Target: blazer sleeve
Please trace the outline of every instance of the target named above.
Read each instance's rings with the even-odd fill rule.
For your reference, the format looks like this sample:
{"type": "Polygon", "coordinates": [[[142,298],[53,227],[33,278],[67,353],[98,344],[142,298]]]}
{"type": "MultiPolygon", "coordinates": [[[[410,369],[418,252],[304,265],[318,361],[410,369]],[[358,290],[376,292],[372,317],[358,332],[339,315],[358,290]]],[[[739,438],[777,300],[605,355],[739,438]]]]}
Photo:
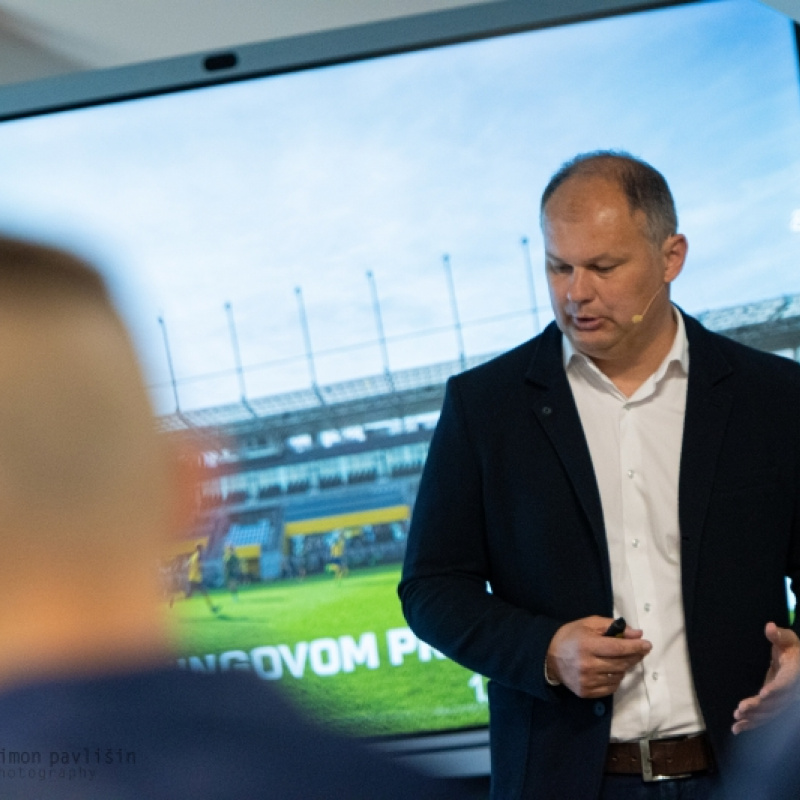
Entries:
{"type": "Polygon", "coordinates": [[[476,438],[485,438],[486,430],[479,435],[469,427],[457,378],[448,381],[441,416],[432,439],[413,514],[399,594],[406,619],[417,636],[457,662],[508,687],[529,693],[543,700],[557,700],[562,689],[554,689],[544,679],[544,664],[547,646],[562,622],[509,603],[491,593],[492,559],[498,556],[488,545],[489,527],[485,508],[483,464],[476,438]]]}

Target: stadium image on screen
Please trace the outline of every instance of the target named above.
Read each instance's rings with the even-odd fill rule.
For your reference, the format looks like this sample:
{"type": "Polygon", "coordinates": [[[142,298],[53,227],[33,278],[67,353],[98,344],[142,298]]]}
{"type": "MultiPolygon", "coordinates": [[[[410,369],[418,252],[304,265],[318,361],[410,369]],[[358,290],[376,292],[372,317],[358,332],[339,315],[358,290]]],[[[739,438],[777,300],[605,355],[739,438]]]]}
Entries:
{"type": "Polygon", "coordinates": [[[378,738],[485,728],[488,718],[486,679],[452,663],[409,632],[395,595],[417,488],[448,377],[528,339],[551,321],[542,263],[537,199],[551,172],[576,153],[601,148],[625,149],[655,164],[669,179],[691,251],[672,298],[713,330],[797,360],[800,349],[800,99],[794,26],[756,0],[714,0],[494,36],[306,68],[8,119],[0,124],[0,224],[89,252],[103,263],[146,365],[163,435],[191,447],[201,471],[196,526],[162,555],[163,611],[173,620],[183,668],[207,672],[246,670],[283,687],[312,714],[349,733],[378,738]]]}

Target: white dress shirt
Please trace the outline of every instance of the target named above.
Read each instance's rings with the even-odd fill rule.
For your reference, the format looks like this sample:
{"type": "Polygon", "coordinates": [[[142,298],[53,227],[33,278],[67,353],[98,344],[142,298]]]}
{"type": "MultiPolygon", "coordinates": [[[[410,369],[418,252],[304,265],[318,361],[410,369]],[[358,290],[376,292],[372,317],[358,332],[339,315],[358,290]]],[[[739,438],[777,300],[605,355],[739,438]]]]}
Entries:
{"type": "Polygon", "coordinates": [[[612,742],[694,733],[705,728],[695,694],[688,657],[681,590],[680,537],[678,514],[678,483],[689,364],[688,344],[681,315],[673,308],[678,327],[673,346],[655,373],[629,398],[624,396],[590,359],[576,351],[564,336],[564,363],[587,440],[599,488],[610,558],[615,616],[623,616],[631,627],[640,628],[653,646],[650,654],[626,675],[615,695],[611,734],[612,742]]]}

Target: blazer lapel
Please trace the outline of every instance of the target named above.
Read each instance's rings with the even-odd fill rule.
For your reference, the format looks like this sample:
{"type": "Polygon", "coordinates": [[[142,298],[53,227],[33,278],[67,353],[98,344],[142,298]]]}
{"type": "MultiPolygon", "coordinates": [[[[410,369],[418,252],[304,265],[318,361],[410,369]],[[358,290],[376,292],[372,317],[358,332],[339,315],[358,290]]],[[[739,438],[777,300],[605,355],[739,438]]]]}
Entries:
{"type": "Polygon", "coordinates": [[[684,318],[689,346],[689,374],[679,480],[679,522],[681,534],[682,578],[685,615],[688,623],[693,614],[694,590],[701,539],[717,467],[719,454],[727,426],[733,396],[725,387],[724,378],[733,372],[730,365],[714,344],[713,339],[697,321],[684,314],[684,318]]]}
{"type": "Polygon", "coordinates": [[[532,410],[539,424],[551,442],[563,465],[591,527],[594,538],[601,554],[604,567],[603,578],[610,608],[613,604],[609,557],[600,496],[588,446],[574,399],[563,365],[561,333],[552,322],[538,339],[537,346],[525,377],[532,389],[532,410]]]}

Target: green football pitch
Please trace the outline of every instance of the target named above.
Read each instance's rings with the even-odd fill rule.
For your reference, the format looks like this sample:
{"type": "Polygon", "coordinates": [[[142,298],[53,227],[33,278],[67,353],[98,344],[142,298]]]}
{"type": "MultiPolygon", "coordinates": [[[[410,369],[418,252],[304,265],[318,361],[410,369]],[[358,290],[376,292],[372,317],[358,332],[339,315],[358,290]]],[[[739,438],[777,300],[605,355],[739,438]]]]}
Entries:
{"type": "Polygon", "coordinates": [[[443,730],[487,724],[488,716],[484,680],[432,651],[413,637],[402,616],[396,593],[399,571],[398,566],[357,569],[338,582],[330,575],[241,587],[237,601],[224,589],[210,592],[219,612],[213,615],[202,596],[176,600],[170,611],[181,655],[189,667],[213,671],[223,668],[251,670],[280,686],[313,715],[350,733],[369,736],[443,730]]]}

